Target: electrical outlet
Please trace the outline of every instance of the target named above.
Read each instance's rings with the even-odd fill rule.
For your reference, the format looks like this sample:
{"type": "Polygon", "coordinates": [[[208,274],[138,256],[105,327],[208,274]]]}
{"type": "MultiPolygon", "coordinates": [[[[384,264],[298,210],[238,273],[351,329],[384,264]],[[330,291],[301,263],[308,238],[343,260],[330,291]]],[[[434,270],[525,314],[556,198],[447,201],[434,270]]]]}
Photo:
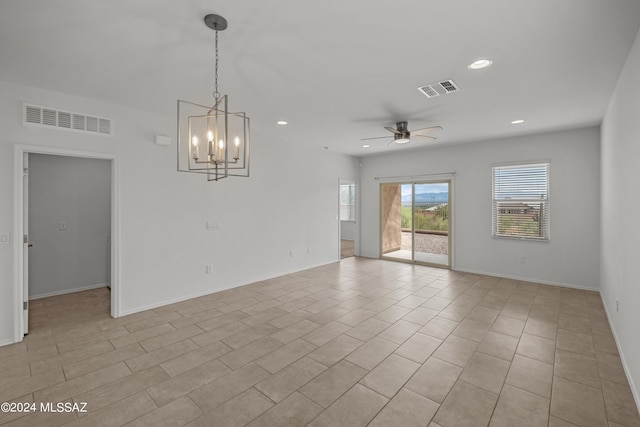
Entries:
{"type": "Polygon", "coordinates": [[[521,264],[525,264],[526,262],[526,257],[524,256],[520,256],[520,262],[521,264]]]}
{"type": "Polygon", "coordinates": [[[60,221],[59,224],[59,230],[63,230],[61,231],[67,230],[67,222],[65,221],[60,221]]]}
{"type": "Polygon", "coordinates": [[[218,221],[207,221],[206,225],[206,229],[211,231],[220,229],[220,222],[218,221]]]}
{"type": "Polygon", "coordinates": [[[213,265],[206,265],[206,269],[205,267],[206,274],[212,274],[213,272],[213,265]]]}

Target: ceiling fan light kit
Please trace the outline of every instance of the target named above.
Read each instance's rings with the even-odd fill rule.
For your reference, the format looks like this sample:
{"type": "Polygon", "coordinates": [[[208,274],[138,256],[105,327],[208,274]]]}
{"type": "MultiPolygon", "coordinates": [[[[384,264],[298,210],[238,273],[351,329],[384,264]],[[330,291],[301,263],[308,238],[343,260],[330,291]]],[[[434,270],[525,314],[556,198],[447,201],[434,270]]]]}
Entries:
{"type": "Polygon", "coordinates": [[[404,144],[410,142],[410,132],[407,128],[408,124],[406,121],[401,121],[396,123],[396,129],[389,127],[385,128],[394,134],[394,138],[393,142],[399,144],[404,144]]]}
{"type": "Polygon", "coordinates": [[[218,39],[218,33],[227,28],[227,20],[220,15],[210,14],[204,17],[205,25],[215,31],[215,66],[214,77],[213,106],[205,106],[190,102],[178,100],[177,111],[177,127],[178,131],[177,146],[177,153],[178,171],[206,174],[208,181],[215,181],[232,176],[249,177],[250,134],[249,119],[244,112],[230,112],[228,106],[228,95],[222,96],[218,90],[218,64],[219,60],[218,39]]]}

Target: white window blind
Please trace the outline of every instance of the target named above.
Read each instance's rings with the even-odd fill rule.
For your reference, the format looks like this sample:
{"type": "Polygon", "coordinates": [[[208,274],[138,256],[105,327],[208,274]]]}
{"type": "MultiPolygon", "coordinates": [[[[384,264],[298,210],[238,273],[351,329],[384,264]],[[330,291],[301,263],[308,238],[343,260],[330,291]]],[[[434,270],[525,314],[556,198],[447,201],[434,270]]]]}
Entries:
{"type": "Polygon", "coordinates": [[[340,184],[340,221],[355,221],[355,184],[340,184]]]}
{"type": "Polygon", "coordinates": [[[496,166],[492,168],[493,204],[493,236],[523,239],[549,240],[549,163],[537,163],[503,166],[496,166]]]}

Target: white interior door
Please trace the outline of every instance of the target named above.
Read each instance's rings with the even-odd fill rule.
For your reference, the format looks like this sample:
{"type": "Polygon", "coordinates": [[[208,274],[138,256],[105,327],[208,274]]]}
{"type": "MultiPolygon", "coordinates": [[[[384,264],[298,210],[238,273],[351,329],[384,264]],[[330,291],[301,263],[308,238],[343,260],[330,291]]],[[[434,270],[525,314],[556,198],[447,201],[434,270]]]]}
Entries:
{"type": "Polygon", "coordinates": [[[24,335],[28,334],[29,326],[29,312],[28,308],[29,292],[29,248],[32,246],[29,241],[29,190],[28,179],[29,153],[23,153],[23,235],[24,233],[23,244],[23,333],[24,335]]]}

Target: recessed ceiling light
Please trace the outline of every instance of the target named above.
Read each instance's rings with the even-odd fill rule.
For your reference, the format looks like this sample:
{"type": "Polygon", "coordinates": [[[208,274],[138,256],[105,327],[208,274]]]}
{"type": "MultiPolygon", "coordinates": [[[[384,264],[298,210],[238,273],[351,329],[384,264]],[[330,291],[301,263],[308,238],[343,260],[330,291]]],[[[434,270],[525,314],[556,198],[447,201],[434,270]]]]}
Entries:
{"type": "Polygon", "coordinates": [[[511,121],[511,124],[519,124],[524,123],[524,120],[520,119],[516,120],[511,121]]]}
{"type": "Polygon", "coordinates": [[[468,69],[475,70],[486,68],[492,65],[493,61],[489,59],[479,59],[468,65],[468,69]]]}
{"type": "Polygon", "coordinates": [[[362,148],[370,148],[371,146],[367,144],[363,145],[362,144],[362,148]]]}
{"type": "Polygon", "coordinates": [[[278,126],[279,125],[283,125],[282,126],[289,124],[288,123],[287,121],[279,120],[281,121],[277,121],[278,126]]]}

